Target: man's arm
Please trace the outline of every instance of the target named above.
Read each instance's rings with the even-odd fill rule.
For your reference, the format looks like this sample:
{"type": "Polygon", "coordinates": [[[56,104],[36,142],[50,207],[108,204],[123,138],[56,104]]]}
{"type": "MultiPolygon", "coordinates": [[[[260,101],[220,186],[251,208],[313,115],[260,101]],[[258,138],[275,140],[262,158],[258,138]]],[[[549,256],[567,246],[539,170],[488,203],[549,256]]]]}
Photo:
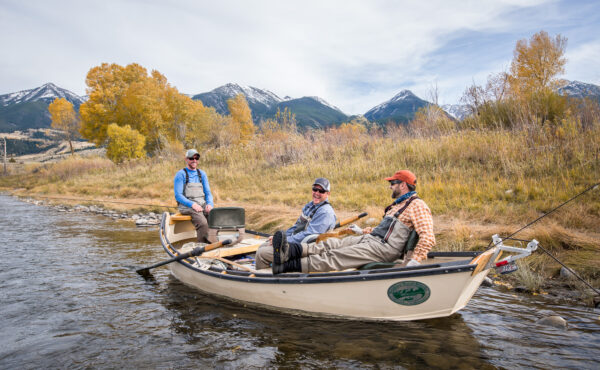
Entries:
{"type": "Polygon", "coordinates": [[[174,192],[177,202],[188,207],[192,207],[194,203],[188,199],[183,195],[183,190],[185,182],[185,174],[179,170],[174,177],[174,192]]]}
{"type": "Polygon", "coordinates": [[[335,226],[335,214],[332,207],[328,205],[322,205],[317,211],[310,222],[305,230],[296,234],[292,235],[288,237],[288,242],[296,243],[300,243],[306,236],[317,234],[321,234],[331,229],[335,226]]]}
{"type": "Polygon", "coordinates": [[[201,170],[200,169],[201,177],[201,181],[204,191],[206,204],[212,206],[210,207],[214,207],[213,197],[210,188],[208,178],[205,172],[201,170]]]}
{"type": "Polygon", "coordinates": [[[427,258],[427,254],[436,244],[433,228],[433,218],[430,210],[422,200],[416,200],[413,207],[409,207],[408,211],[415,230],[419,235],[419,240],[414,250],[412,258],[418,262],[419,262],[427,258]]]}

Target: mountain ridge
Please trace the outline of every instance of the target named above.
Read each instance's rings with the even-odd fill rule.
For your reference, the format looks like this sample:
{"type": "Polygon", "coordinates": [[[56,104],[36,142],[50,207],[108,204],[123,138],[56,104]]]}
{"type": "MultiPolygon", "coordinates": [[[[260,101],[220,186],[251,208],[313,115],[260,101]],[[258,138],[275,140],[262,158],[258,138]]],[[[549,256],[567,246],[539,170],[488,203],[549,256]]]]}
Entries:
{"type": "MultiPolygon", "coordinates": [[[[196,94],[185,94],[195,100],[199,100],[222,114],[229,114],[226,101],[239,93],[244,94],[252,111],[253,119],[257,125],[261,120],[274,118],[278,109],[282,111],[286,108],[295,114],[299,129],[320,129],[335,126],[347,121],[356,115],[348,115],[332,104],[317,96],[305,96],[300,98],[280,97],[271,91],[254,87],[229,83],[204,93],[196,94]]],[[[0,95],[0,132],[5,132],[50,127],[51,120],[47,107],[55,98],[64,98],[71,102],[76,110],[86,101],[87,97],[78,95],[53,83],[47,83],[36,88],[0,95]]],[[[405,124],[414,118],[414,114],[421,108],[433,104],[420,98],[409,90],[403,89],[390,99],[375,106],[367,111],[363,116],[373,122],[384,124],[390,121],[405,124]]],[[[600,86],[589,83],[565,80],[565,83],[556,90],[559,94],[577,98],[590,97],[600,103],[600,86]]],[[[463,104],[445,104],[440,107],[454,118],[460,121],[466,117],[467,112],[463,104]]]]}

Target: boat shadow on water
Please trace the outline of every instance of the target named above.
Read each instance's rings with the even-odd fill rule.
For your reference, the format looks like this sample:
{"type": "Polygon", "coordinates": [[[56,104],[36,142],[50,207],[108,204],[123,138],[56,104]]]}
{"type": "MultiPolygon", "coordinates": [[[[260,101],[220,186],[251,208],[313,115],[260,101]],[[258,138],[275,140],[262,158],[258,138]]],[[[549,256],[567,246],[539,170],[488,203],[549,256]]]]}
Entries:
{"type": "Polygon", "coordinates": [[[187,355],[198,360],[244,367],[296,366],[327,367],[376,365],[413,367],[422,366],[437,368],[459,367],[476,368],[495,368],[488,361],[472,332],[459,313],[445,318],[406,322],[367,322],[347,319],[339,320],[286,314],[209,295],[187,286],[170,275],[162,289],[165,307],[172,313],[172,330],[186,338],[187,355]]]}

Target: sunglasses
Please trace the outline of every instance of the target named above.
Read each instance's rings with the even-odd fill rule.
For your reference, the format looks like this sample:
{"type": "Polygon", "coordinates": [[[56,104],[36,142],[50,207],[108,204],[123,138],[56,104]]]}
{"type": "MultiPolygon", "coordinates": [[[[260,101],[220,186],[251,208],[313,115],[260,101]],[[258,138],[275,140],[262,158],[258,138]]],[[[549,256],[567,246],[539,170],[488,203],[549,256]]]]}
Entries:
{"type": "Polygon", "coordinates": [[[400,184],[404,181],[396,180],[391,180],[390,183],[390,185],[393,185],[400,184]]]}
{"type": "Polygon", "coordinates": [[[192,158],[188,157],[188,160],[199,160],[199,157],[195,157],[197,156],[193,157],[190,157],[192,158]]]}
{"type": "Polygon", "coordinates": [[[317,192],[323,194],[327,192],[326,190],[314,187],[312,189],[313,192],[317,192]]]}

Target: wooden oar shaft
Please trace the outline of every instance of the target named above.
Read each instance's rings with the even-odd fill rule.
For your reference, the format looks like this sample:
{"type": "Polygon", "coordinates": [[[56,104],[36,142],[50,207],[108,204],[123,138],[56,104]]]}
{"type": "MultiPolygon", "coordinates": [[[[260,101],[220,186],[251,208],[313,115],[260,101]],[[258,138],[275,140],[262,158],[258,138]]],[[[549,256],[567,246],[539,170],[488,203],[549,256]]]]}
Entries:
{"type": "Polygon", "coordinates": [[[192,251],[185,253],[179,255],[173,258],[153,265],[148,267],[136,270],[138,273],[143,275],[148,273],[150,269],[162,266],[167,264],[185,259],[191,257],[195,256],[199,256],[206,251],[212,250],[232,243],[233,242],[229,239],[214,243],[204,246],[194,248],[192,251]]]}
{"type": "MultiPolygon", "coordinates": [[[[316,240],[317,243],[332,237],[339,237],[343,235],[349,234],[353,234],[352,230],[344,229],[346,230],[334,231],[330,231],[319,235],[316,240]]],[[[348,224],[368,215],[367,211],[355,216],[351,217],[341,221],[337,225],[336,223],[335,229],[348,224]]]]}
{"type": "Polygon", "coordinates": [[[334,227],[334,229],[341,227],[358,220],[359,219],[368,215],[368,213],[366,212],[364,212],[360,214],[359,215],[348,218],[337,223],[334,227]]]}

